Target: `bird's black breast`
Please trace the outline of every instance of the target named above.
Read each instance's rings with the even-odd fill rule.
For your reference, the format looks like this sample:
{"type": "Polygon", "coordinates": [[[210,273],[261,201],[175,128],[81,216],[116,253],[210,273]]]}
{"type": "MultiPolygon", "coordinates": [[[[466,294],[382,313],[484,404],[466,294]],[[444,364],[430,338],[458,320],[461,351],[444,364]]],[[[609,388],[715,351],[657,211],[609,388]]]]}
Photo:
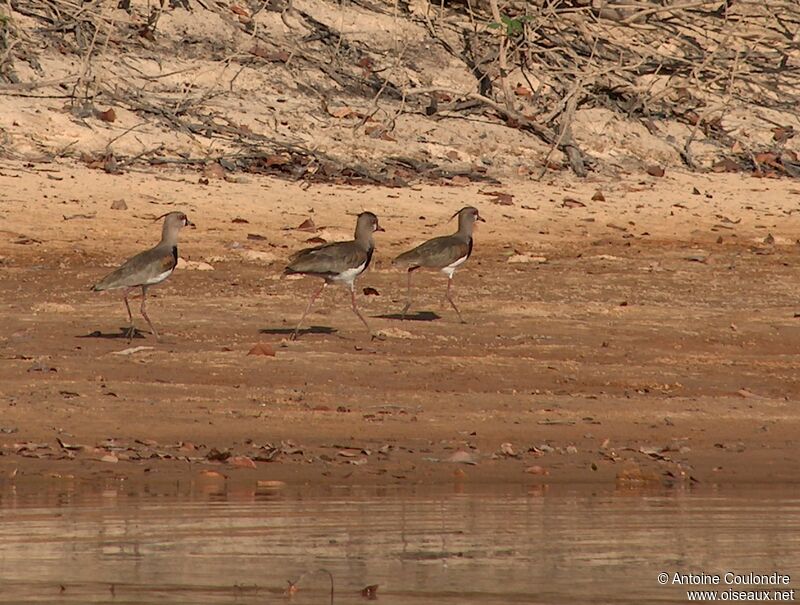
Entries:
{"type": "Polygon", "coordinates": [[[369,247],[366,252],[367,256],[366,259],[366,263],[364,267],[364,272],[369,267],[374,251],[374,247],[369,247]]]}
{"type": "Polygon", "coordinates": [[[473,248],[473,237],[469,237],[467,244],[468,242],[467,258],[469,258],[472,252],[473,248]]]}
{"type": "Polygon", "coordinates": [[[176,266],[178,261],[178,250],[177,246],[173,246],[172,251],[173,260],[174,262],[174,266],[176,266]]]}

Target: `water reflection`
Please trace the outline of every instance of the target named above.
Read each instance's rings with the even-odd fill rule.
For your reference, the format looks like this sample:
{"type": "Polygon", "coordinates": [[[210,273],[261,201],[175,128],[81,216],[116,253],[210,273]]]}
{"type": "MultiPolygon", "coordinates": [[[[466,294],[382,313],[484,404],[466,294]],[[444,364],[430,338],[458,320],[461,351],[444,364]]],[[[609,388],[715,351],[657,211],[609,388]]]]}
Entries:
{"type": "Polygon", "coordinates": [[[0,601],[34,603],[287,603],[287,581],[299,581],[291,602],[298,605],[330,603],[328,569],[335,579],[335,604],[364,603],[362,588],[378,583],[378,602],[386,604],[641,603],[686,603],[685,589],[657,584],[658,572],[782,572],[800,578],[800,502],[791,492],[740,490],[713,492],[642,492],[513,487],[453,490],[379,488],[269,489],[198,483],[183,486],[131,488],[55,483],[26,487],[0,486],[0,601]]]}

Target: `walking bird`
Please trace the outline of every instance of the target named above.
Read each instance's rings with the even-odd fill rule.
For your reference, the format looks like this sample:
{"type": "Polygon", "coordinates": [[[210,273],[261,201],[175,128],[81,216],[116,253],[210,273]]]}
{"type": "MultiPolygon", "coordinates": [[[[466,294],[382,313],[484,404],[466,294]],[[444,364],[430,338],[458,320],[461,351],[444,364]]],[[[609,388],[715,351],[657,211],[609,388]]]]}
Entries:
{"type": "Polygon", "coordinates": [[[411,274],[416,270],[422,268],[438,270],[445,274],[448,279],[445,297],[455,311],[461,323],[465,323],[458,308],[451,297],[451,285],[455,271],[460,266],[470,257],[473,247],[473,229],[476,221],[485,222],[476,208],[468,206],[455,213],[452,218],[458,217],[458,230],[452,235],[438,237],[431,239],[408,251],[401,254],[392,262],[396,265],[407,268],[408,276],[407,284],[408,298],[401,315],[404,320],[412,302],[411,274]]]}
{"type": "Polygon", "coordinates": [[[142,290],[141,314],[148,324],[152,333],[158,342],[159,334],[146,312],[146,297],[148,288],[162,282],[170,276],[177,265],[178,255],[177,241],[180,230],[186,226],[194,226],[184,212],[174,211],[157,218],[164,218],[161,240],[157,245],[130,258],[117,269],[90,288],[94,291],[100,291],[122,289],[124,303],[128,314],[129,326],[127,334],[129,342],[135,333],[135,327],[128,299],[130,292],[140,286],[142,290]]]}
{"type": "Polygon", "coordinates": [[[320,277],[324,280],[319,289],[314,292],[290,339],[297,340],[302,324],[316,299],[328,284],[342,284],[348,287],[351,294],[352,310],[371,333],[369,325],[358,309],[355,296],[355,279],[366,270],[371,261],[375,247],[373,237],[375,231],[385,231],[379,224],[376,215],[371,212],[362,212],[357,219],[354,240],[329,243],[299,251],[291,259],[284,272],[286,274],[300,274],[320,277]]]}

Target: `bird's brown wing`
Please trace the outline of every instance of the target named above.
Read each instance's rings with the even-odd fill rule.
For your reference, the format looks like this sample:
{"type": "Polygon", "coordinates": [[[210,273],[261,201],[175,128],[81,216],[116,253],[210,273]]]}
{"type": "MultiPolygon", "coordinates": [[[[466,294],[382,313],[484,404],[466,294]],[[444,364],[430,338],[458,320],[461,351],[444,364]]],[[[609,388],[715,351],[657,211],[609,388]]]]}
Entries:
{"type": "Polygon", "coordinates": [[[460,259],[468,256],[471,252],[471,242],[455,236],[442,236],[431,239],[400,255],[394,260],[394,264],[411,268],[422,267],[436,269],[440,269],[448,266],[460,259]]]}
{"type": "Polygon", "coordinates": [[[337,275],[349,269],[355,268],[368,263],[371,258],[371,251],[365,250],[353,241],[336,242],[302,250],[295,254],[284,272],[288,274],[297,273],[324,276],[337,275]]]}
{"type": "Polygon", "coordinates": [[[105,277],[92,288],[96,291],[144,285],[159,276],[174,269],[177,263],[177,247],[156,246],[129,259],[117,269],[105,277]]]}

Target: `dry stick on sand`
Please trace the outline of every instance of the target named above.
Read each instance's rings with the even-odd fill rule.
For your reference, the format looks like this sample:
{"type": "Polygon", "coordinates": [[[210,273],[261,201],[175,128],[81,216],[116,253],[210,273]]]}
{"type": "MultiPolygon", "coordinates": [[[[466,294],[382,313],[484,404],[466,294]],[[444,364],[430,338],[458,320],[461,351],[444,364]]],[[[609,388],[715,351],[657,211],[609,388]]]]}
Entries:
{"type": "Polygon", "coordinates": [[[582,152],[571,138],[563,137],[561,141],[553,131],[533,121],[515,109],[509,109],[494,100],[474,92],[464,93],[441,87],[427,87],[420,89],[412,89],[407,91],[407,96],[414,96],[425,95],[437,92],[444,93],[454,97],[461,97],[477,101],[492,108],[508,121],[514,121],[521,127],[532,132],[548,144],[554,145],[566,154],[576,175],[582,177],[586,176],[587,172],[582,152]]]}

